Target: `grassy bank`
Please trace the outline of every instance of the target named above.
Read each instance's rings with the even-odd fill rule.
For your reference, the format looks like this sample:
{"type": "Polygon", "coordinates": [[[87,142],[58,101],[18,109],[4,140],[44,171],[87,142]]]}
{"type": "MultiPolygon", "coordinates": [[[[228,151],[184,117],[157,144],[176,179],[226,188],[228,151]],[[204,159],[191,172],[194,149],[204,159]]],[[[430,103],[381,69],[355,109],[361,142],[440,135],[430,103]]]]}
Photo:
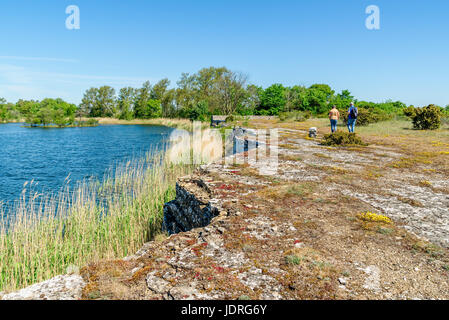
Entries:
{"type": "Polygon", "coordinates": [[[7,212],[0,212],[1,216],[10,218],[3,218],[0,224],[0,291],[10,291],[36,283],[67,272],[67,268],[80,267],[97,260],[124,257],[135,252],[146,242],[161,230],[163,216],[162,209],[164,203],[174,198],[176,178],[189,173],[192,168],[187,166],[176,166],[163,163],[160,157],[148,156],[144,159],[131,161],[117,166],[108,173],[102,181],[85,181],[74,190],[67,190],[55,196],[43,196],[32,191],[32,183],[25,185],[22,200],[7,212]]]}

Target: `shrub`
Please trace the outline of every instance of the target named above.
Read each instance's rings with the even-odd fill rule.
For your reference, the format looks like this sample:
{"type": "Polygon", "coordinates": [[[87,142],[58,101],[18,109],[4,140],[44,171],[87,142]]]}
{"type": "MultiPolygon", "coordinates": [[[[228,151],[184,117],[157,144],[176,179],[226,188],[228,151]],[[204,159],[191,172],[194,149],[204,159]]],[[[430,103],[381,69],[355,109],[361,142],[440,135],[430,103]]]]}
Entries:
{"type": "Polygon", "coordinates": [[[285,257],[285,260],[286,264],[291,265],[298,265],[300,264],[302,259],[299,257],[295,255],[289,255],[285,257]]]}
{"type": "Polygon", "coordinates": [[[411,118],[415,116],[416,112],[415,111],[415,107],[412,105],[404,109],[403,110],[403,114],[406,116],[411,118]]]}
{"type": "Polygon", "coordinates": [[[429,105],[429,106],[421,108],[413,108],[414,110],[410,109],[408,112],[409,117],[412,119],[413,125],[414,128],[420,130],[435,130],[441,127],[441,118],[442,114],[441,109],[437,106],[433,105],[429,105]]]}
{"type": "Polygon", "coordinates": [[[330,134],[328,134],[324,136],[324,140],[322,143],[323,145],[332,146],[342,146],[359,145],[366,146],[367,144],[355,133],[350,133],[341,131],[337,131],[337,132],[330,134]]]}
{"type": "MultiPolygon", "coordinates": [[[[370,124],[375,123],[382,121],[390,120],[392,118],[392,114],[389,114],[383,111],[374,109],[370,109],[359,107],[358,112],[357,125],[361,126],[365,126],[370,124]]],[[[341,116],[343,121],[346,122],[348,121],[348,112],[344,111],[341,116]]]]}
{"type": "Polygon", "coordinates": [[[393,222],[392,221],[389,217],[382,215],[370,212],[365,212],[367,213],[361,213],[357,215],[357,219],[358,218],[363,221],[370,222],[378,222],[387,224],[391,224],[393,222]]]}
{"type": "Polygon", "coordinates": [[[311,113],[306,111],[307,112],[297,111],[292,111],[290,112],[283,112],[279,114],[279,119],[282,121],[295,121],[302,122],[307,120],[311,117],[311,113]]]}
{"type": "Polygon", "coordinates": [[[207,121],[207,120],[209,116],[208,108],[208,104],[204,101],[200,101],[200,102],[193,106],[188,108],[186,108],[182,111],[181,116],[189,119],[192,121],[207,121]]]}

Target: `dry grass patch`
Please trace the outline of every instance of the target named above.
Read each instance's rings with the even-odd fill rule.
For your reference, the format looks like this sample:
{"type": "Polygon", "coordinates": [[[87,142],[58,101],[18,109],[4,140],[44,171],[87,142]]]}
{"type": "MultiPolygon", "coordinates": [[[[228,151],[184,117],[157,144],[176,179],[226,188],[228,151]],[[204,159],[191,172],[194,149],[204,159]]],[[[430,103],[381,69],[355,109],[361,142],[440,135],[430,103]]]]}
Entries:
{"type": "Polygon", "coordinates": [[[290,198],[298,198],[305,199],[309,194],[313,193],[316,188],[316,183],[308,182],[303,183],[290,184],[268,187],[262,190],[257,192],[257,196],[268,199],[276,200],[280,200],[280,199],[284,200],[290,198]]]}
{"type": "Polygon", "coordinates": [[[280,154],[279,157],[280,160],[288,161],[292,161],[297,162],[303,161],[303,160],[300,156],[296,155],[288,154],[280,154]]]}
{"type": "Polygon", "coordinates": [[[289,143],[285,143],[287,144],[280,144],[279,147],[283,149],[293,150],[295,149],[299,149],[298,145],[293,144],[289,143]]]}
{"type": "Polygon", "coordinates": [[[424,205],[420,202],[414,199],[412,199],[404,197],[398,196],[397,199],[402,202],[410,205],[414,207],[424,207],[424,205]]]}
{"type": "Polygon", "coordinates": [[[328,155],[320,153],[314,153],[312,154],[316,157],[328,159],[332,159],[332,157],[328,155]]]}

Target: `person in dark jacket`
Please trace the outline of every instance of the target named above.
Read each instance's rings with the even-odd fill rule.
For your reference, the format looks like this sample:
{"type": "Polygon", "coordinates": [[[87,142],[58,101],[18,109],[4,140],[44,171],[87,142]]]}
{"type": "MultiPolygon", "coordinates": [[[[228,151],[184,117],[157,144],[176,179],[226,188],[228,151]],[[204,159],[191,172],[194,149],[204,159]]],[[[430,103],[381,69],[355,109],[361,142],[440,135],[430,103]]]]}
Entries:
{"type": "Polygon", "coordinates": [[[355,107],[353,102],[351,102],[351,104],[348,110],[348,121],[347,126],[350,133],[354,133],[356,123],[358,115],[358,109],[355,107]]]}

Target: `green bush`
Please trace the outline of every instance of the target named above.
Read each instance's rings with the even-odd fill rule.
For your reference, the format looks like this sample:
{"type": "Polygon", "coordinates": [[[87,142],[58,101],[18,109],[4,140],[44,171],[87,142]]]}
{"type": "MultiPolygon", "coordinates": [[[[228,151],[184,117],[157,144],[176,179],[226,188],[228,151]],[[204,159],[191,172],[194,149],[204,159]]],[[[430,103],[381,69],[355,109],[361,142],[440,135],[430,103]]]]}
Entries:
{"type": "Polygon", "coordinates": [[[200,102],[190,107],[186,108],[181,111],[181,117],[190,119],[192,121],[207,121],[209,117],[208,106],[207,102],[203,101],[200,101],[200,102]]]}
{"type": "MultiPolygon", "coordinates": [[[[363,108],[359,107],[358,110],[357,125],[362,126],[366,126],[370,124],[389,120],[392,118],[392,114],[389,114],[381,110],[375,109],[371,109],[363,108]]],[[[348,120],[348,114],[346,110],[342,112],[340,110],[342,120],[345,122],[349,121],[348,120]]]]}
{"type": "Polygon", "coordinates": [[[434,105],[430,105],[422,108],[414,108],[414,110],[410,109],[408,113],[410,118],[411,118],[413,123],[413,127],[418,130],[435,130],[441,127],[441,121],[442,113],[440,107],[434,105]]]}
{"type": "Polygon", "coordinates": [[[307,112],[297,111],[292,111],[290,112],[281,112],[279,115],[279,119],[282,121],[296,121],[301,122],[305,121],[311,117],[311,113],[306,111],[307,112]]]}
{"type": "Polygon", "coordinates": [[[403,109],[403,114],[406,116],[411,118],[415,116],[416,112],[415,107],[412,105],[408,107],[403,109]]]}
{"type": "Polygon", "coordinates": [[[332,146],[344,146],[357,145],[366,146],[367,144],[355,133],[350,133],[342,131],[337,131],[337,132],[330,134],[328,134],[324,136],[324,140],[322,143],[323,145],[332,146]]]}

